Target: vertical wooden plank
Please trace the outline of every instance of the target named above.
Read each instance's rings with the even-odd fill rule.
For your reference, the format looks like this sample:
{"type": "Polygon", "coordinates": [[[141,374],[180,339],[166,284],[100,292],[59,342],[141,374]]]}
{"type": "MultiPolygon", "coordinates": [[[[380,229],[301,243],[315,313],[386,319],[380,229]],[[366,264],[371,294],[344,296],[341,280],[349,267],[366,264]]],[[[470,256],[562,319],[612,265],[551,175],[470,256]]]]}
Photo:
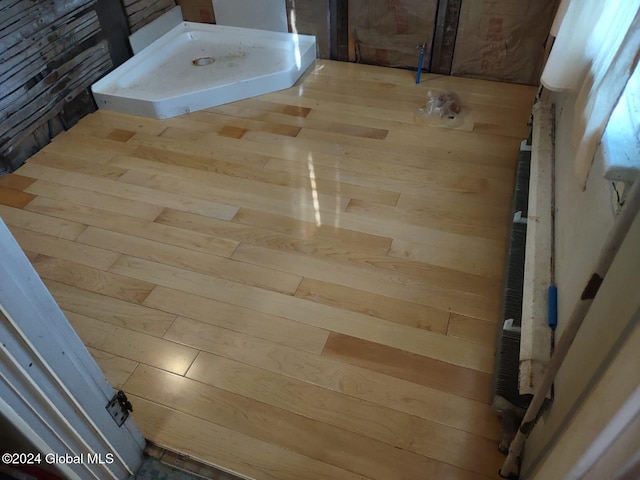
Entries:
{"type": "Polygon", "coordinates": [[[133,33],[154,20],[164,13],[175,7],[176,3],[172,0],[123,0],[123,2],[130,30],[133,33]]]}
{"type": "Polygon", "coordinates": [[[452,66],[459,19],[462,0],[439,0],[434,37],[433,49],[429,71],[434,73],[450,75],[452,66]]]}

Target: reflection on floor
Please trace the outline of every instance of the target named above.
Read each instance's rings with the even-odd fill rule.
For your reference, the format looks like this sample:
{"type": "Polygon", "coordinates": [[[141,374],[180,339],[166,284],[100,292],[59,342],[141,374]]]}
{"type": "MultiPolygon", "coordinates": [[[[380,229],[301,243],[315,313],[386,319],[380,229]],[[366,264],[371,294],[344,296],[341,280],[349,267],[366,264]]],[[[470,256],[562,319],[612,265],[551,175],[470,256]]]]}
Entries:
{"type": "Polygon", "coordinates": [[[416,86],[411,72],[320,60],[295,88],[164,121],[98,111],[56,139],[15,174],[0,179],[0,213],[69,319],[114,386],[123,388],[134,405],[134,419],[147,437],[155,443],[250,479],[493,479],[503,458],[497,453],[498,422],[488,402],[494,351],[494,336],[515,161],[535,91],[529,87],[428,75],[416,86]],[[432,123],[417,115],[429,89],[451,89],[460,96],[464,108],[456,122],[432,123]]]}

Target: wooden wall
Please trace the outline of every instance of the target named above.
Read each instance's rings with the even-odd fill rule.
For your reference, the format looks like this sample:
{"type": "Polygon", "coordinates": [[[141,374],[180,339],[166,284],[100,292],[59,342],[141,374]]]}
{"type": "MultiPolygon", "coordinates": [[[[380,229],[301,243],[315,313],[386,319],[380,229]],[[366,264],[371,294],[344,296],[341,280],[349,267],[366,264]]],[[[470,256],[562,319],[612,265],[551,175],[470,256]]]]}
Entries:
{"type": "Polygon", "coordinates": [[[154,20],[164,13],[171,9],[176,5],[174,0],[122,0],[128,20],[129,27],[132,33],[154,20]]]}
{"type": "Polygon", "coordinates": [[[61,127],[52,126],[52,122],[63,110],[80,97],[80,103],[90,104],[86,89],[113,66],[107,42],[100,39],[100,23],[94,7],[95,0],[0,0],[0,162],[5,170],[14,170],[36,149],[38,144],[48,142],[49,138],[33,140],[34,136],[53,137],[51,130],[61,127]]]}

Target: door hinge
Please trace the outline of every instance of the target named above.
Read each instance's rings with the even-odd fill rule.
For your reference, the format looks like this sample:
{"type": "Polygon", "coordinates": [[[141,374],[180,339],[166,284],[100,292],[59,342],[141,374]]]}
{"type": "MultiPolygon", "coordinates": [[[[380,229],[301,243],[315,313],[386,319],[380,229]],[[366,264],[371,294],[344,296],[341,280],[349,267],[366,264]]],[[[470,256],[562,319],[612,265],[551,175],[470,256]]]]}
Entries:
{"type": "Polygon", "coordinates": [[[120,389],[106,405],[106,409],[119,427],[122,426],[129,416],[129,412],[133,412],[133,408],[131,403],[124,392],[120,389]]]}

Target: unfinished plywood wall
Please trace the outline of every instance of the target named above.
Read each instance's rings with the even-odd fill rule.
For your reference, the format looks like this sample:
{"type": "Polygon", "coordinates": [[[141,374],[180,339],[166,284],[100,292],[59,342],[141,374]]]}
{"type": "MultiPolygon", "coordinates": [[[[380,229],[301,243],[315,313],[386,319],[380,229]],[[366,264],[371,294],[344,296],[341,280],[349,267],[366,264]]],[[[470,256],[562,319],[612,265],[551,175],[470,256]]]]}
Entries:
{"type": "Polygon", "coordinates": [[[171,9],[177,4],[172,0],[122,0],[131,33],[133,33],[171,9]]]}
{"type": "Polygon", "coordinates": [[[451,73],[455,75],[534,85],[538,84],[543,61],[545,44],[557,5],[558,0],[476,0],[462,2],[453,64],[451,73]]]}
{"type": "Polygon", "coordinates": [[[349,0],[348,6],[350,49],[350,61],[396,67],[416,67],[418,58],[417,46],[424,43],[426,53],[423,66],[428,68],[437,11],[438,0],[349,0]]]}
{"type": "Polygon", "coordinates": [[[49,1],[17,0],[0,0],[0,162],[5,169],[13,170],[32,153],[33,145],[25,149],[24,145],[31,136],[36,135],[53,119],[95,81],[111,68],[112,64],[107,41],[99,41],[100,25],[94,6],[95,0],[61,0],[49,1]]]}

